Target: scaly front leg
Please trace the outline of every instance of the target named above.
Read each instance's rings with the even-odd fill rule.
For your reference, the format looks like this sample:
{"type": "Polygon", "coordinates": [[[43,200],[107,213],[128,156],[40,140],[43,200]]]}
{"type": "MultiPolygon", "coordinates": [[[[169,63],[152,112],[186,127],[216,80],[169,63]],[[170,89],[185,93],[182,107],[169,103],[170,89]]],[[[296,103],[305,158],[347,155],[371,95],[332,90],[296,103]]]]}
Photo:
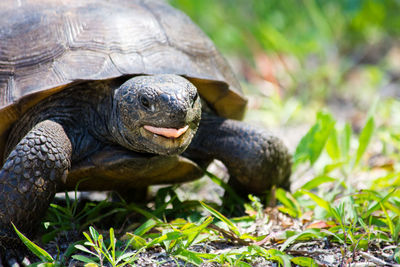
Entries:
{"type": "Polygon", "coordinates": [[[207,114],[203,114],[199,128],[194,139],[186,152],[189,158],[196,160],[217,158],[222,161],[228,169],[230,176],[229,182],[234,189],[242,195],[252,193],[260,195],[275,185],[287,188],[289,187],[289,178],[291,171],[291,158],[286,147],[277,137],[273,136],[263,129],[251,126],[240,121],[230,120],[207,114]]]}
{"type": "Polygon", "coordinates": [[[15,224],[17,228],[25,234],[31,236],[47,209],[56,192],[56,189],[66,177],[68,173],[72,151],[71,143],[62,126],[58,123],[50,120],[46,120],[36,125],[16,146],[8,156],[0,172],[0,253],[2,260],[9,260],[14,257],[13,253],[18,250],[22,243],[17,238],[12,227],[11,222],[15,224]]]}

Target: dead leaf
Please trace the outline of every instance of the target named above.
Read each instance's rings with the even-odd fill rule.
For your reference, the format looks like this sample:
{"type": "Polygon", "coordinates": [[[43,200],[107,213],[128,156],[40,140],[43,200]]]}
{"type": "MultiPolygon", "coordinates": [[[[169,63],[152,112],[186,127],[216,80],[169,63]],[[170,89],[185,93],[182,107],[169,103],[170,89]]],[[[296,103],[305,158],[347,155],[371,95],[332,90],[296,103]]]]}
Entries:
{"type": "Polygon", "coordinates": [[[334,226],[336,226],[336,224],[330,221],[317,221],[312,223],[307,226],[306,225],[306,229],[321,229],[330,228],[334,226]]]}

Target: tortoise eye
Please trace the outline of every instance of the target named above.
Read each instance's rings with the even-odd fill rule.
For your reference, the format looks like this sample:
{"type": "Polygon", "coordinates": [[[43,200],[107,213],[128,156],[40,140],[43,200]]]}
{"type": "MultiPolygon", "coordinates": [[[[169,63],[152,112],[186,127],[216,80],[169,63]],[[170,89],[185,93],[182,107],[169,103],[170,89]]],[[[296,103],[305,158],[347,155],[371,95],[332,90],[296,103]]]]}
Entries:
{"type": "Polygon", "coordinates": [[[143,96],[140,96],[140,102],[144,108],[145,107],[147,109],[151,108],[150,107],[150,102],[147,97],[143,96]]]}
{"type": "Polygon", "coordinates": [[[194,107],[195,104],[199,96],[200,95],[196,92],[193,98],[192,108],[193,107],[194,107]]]}

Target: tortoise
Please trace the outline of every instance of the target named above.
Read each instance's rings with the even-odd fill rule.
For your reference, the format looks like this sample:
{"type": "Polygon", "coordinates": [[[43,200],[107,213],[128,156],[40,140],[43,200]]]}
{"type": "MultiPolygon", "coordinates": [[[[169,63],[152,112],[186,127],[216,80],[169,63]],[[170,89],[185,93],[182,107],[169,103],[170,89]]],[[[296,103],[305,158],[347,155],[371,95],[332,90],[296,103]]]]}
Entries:
{"type": "Polygon", "coordinates": [[[246,108],[247,101],[230,67],[209,38],[184,14],[162,1],[146,0],[121,0],[117,2],[105,0],[19,0],[2,0],[0,5],[0,160],[3,164],[0,173],[0,247],[9,251],[19,246],[10,224],[14,223],[21,232],[30,235],[34,232],[35,225],[45,213],[56,192],[74,189],[79,183],[79,190],[114,190],[133,200],[150,185],[186,182],[201,177],[208,164],[215,159],[221,160],[227,167],[232,187],[239,192],[261,194],[273,185],[288,186],[291,160],[287,149],[280,140],[263,129],[241,122],[246,108]]]}

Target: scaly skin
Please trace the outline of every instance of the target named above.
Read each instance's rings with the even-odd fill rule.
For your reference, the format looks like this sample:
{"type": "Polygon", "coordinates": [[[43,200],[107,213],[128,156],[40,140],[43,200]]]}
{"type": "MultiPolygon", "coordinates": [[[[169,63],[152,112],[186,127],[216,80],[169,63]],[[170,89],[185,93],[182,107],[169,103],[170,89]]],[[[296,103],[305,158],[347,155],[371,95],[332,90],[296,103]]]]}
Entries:
{"type": "Polygon", "coordinates": [[[20,231],[26,235],[32,236],[34,233],[40,218],[44,215],[57,190],[57,186],[65,179],[70,165],[70,159],[72,151],[70,142],[61,125],[56,122],[48,120],[36,125],[17,145],[8,156],[4,165],[0,172],[0,249],[1,255],[6,255],[11,254],[13,249],[18,250],[21,244],[10,224],[13,222],[20,231]]]}
{"type": "Polygon", "coordinates": [[[185,152],[188,157],[194,160],[205,159],[220,159],[228,169],[230,176],[230,184],[237,192],[245,196],[249,193],[260,195],[264,193],[274,185],[280,186],[285,188],[289,188],[289,179],[291,171],[291,157],[286,147],[280,140],[263,129],[251,126],[243,122],[227,119],[208,114],[203,113],[202,119],[196,135],[188,149],[185,152]]]}

